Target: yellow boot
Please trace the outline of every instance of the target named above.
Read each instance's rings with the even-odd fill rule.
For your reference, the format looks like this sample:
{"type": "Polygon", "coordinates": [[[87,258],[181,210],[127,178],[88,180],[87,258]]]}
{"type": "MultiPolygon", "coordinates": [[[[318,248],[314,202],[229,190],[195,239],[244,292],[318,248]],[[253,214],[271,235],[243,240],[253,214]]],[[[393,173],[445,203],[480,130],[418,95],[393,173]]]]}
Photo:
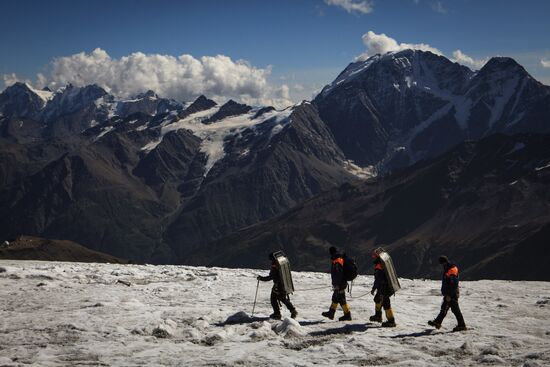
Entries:
{"type": "Polygon", "coordinates": [[[338,321],[350,321],[352,320],[351,315],[350,308],[348,304],[347,303],[341,306],[344,312],[344,315],[338,319],[340,320],[338,321]]]}
{"type": "Polygon", "coordinates": [[[375,314],[371,316],[370,316],[369,320],[373,322],[382,322],[382,314],[381,310],[382,308],[382,304],[380,303],[376,303],[375,306],[375,314]]]}
{"type": "Polygon", "coordinates": [[[387,321],[386,321],[382,323],[382,327],[395,327],[396,325],[393,312],[391,308],[385,310],[387,321]]]}

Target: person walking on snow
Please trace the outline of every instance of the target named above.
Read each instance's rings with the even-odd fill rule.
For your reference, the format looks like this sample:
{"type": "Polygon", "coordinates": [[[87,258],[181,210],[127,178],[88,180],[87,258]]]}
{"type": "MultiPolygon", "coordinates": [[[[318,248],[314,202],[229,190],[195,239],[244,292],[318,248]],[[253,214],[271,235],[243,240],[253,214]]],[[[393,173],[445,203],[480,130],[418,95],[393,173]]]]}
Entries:
{"type": "Polygon", "coordinates": [[[345,314],[339,318],[339,321],[348,321],[352,320],[351,315],[350,308],[346,301],[345,291],[347,287],[347,282],[344,277],[344,260],[341,254],[340,255],[335,247],[330,247],[329,251],[331,258],[331,275],[333,291],[331,306],[327,312],[323,312],[322,316],[326,317],[332,320],[334,316],[339,303],[345,314]]]}
{"type": "Polygon", "coordinates": [[[370,317],[370,321],[382,323],[382,327],[395,327],[396,325],[390,301],[390,298],[393,294],[386,275],[383,264],[377,252],[373,250],[372,257],[375,266],[374,277],[374,283],[371,292],[374,296],[375,310],[375,314],[370,317]],[[382,307],[384,308],[387,320],[388,321],[382,322],[382,307]]]}
{"type": "Polygon", "coordinates": [[[288,294],[284,290],[284,288],[279,269],[279,265],[275,258],[274,254],[270,252],[269,257],[271,261],[271,267],[270,272],[268,276],[259,276],[256,278],[260,281],[268,281],[272,280],[274,284],[273,285],[270,298],[271,303],[274,312],[269,317],[273,319],[280,320],[281,318],[281,314],[280,307],[279,303],[283,303],[291,313],[291,318],[295,319],[298,313],[295,308],[291,302],[288,294]]]}
{"type": "Polygon", "coordinates": [[[439,329],[450,307],[457,320],[458,325],[452,331],[460,331],[467,330],[463,316],[460,309],[458,301],[459,295],[459,273],[458,268],[455,264],[451,263],[446,256],[440,256],[439,261],[443,268],[441,292],[444,298],[441,306],[441,310],[438,316],[432,321],[427,322],[429,325],[439,329]]]}

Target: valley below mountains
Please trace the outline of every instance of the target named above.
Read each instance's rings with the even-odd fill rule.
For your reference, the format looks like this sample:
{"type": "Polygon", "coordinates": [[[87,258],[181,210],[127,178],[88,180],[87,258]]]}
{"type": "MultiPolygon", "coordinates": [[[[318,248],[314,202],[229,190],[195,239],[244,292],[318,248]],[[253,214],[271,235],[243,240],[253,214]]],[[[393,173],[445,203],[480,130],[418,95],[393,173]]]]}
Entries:
{"type": "Polygon", "coordinates": [[[535,80],[511,58],[493,58],[477,72],[429,52],[406,50],[352,63],[314,99],[280,110],[267,106],[249,106],[232,100],[220,104],[201,95],[191,103],[162,98],[151,90],[129,99],[119,99],[97,85],[67,86],[57,91],[37,90],[25,83],[16,83],[0,93],[0,232],[4,238],[14,238],[22,234],[75,241],[93,250],[137,262],[245,267],[265,267],[268,252],[282,248],[290,256],[295,270],[325,270],[327,249],[334,244],[357,258],[362,273],[370,271],[369,251],[382,244],[391,252],[400,275],[411,277],[434,277],[438,270],[434,261],[443,252],[459,263],[466,279],[505,278],[528,280],[549,280],[547,241],[550,236],[550,88],[535,80]]]}

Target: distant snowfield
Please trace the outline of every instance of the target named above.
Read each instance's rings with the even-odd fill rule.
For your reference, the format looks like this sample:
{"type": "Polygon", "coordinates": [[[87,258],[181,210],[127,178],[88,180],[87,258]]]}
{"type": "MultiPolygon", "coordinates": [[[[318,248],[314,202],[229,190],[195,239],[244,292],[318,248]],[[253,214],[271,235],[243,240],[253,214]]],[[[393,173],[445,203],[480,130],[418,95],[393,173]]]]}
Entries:
{"type": "Polygon", "coordinates": [[[479,281],[462,283],[461,307],[470,330],[462,333],[450,333],[456,322],[450,311],[441,330],[433,331],[425,322],[435,317],[440,307],[439,282],[401,279],[403,289],[392,299],[398,328],[384,329],[367,321],[373,310],[372,296],[366,295],[372,284],[372,277],[361,276],[356,280],[350,302],[354,320],[346,323],[321,319],[320,313],[328,308],[331,294],[328,273],[294,272],[296,292],[292,299],[299,312],[297,320],[270,321],[266,318],[271,312],[269,297],[271,283],[260,283],[255,319],[250,319],[256,285],[256,276],[268,271],[176,266],[152,266],[39,262],[1,260],[0,268],[0,366],[34,365],[39,366],[132,366],[136,365],[159,366],[310,366],[317,365],[346,366],[365,365],[442,366],[485,365],[550,366],[550,283],[540,282],[479,281]]]}

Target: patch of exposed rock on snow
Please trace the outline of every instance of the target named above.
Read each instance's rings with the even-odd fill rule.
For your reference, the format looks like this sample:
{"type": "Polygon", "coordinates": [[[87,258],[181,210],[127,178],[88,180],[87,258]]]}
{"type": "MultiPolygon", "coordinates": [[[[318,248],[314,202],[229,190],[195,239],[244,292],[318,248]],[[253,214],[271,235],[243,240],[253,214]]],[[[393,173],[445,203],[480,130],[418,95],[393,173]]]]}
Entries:
{"type": "Polygon", "coordinates": [[[258,276],[266,270],[208,268],[202,267],[70,263],[0,260],[0,326],[0,366],[125,365],[169,366],[254,365],[287,366],[345,365],[468,366],[490,365],[523,366],[550,366],[550,300],[547,282],[478,281],[461,283],[461,307],[470,330],[459,333],[450,333],[456,322],[450,311],[440,330],[431,329],[426,323],[438,313],[441,300],[438,281],[401,279],[402,290],[391,299],[398,327],[381,329],[378,324],[367,322],[374,306],[369,293],[373,277],[360,275],[354,283],[354,297],[349,297],[353,321],[341,322],[324,319],[320,315],[331,303],[330,277],[327,273],[293,272],[296,289],[315,289],[296,293],[290,297],[299,312],[297,320],[289,319],[289,311],[283,308],[283,320],[270,320],[268,316],[272,311],[269,299],[272,284],[260,284],[254,316],[251,315],[258,276]]]}

